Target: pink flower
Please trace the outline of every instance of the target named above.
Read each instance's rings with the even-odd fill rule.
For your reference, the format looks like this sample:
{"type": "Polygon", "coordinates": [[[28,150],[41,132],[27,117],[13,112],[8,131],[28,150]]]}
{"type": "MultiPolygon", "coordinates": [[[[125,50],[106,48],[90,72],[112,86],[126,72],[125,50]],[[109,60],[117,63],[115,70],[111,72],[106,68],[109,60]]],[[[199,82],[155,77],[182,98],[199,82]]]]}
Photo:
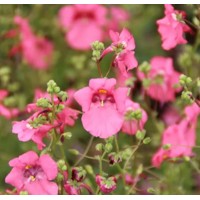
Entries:
{"type": "Polygon", "coordinates": [[[142,130],[147,120],[147,116],[146,112],[142,109],[141,108],[139,104],[134,102],[129,99],[127,99],[125,103],[124,120],[124,122],[122,126],[122,131],[131,135],[134,135],[138,130],[142,130]],[[135,111],[140,111],[141,115],[141,119],[136,119],[133,114],[134,114],[135,111]]]}
{"type": "Polygon", "coordinates": [[[43,154],[42,156],[38,157],[38,156],[35,152],[31,151],[29,151],[16,158],[12,159],[9,163],[9,165],[13,168],[10,173],[6,176],[5,181],[6,183],[10,184],[15,187],[18,191],[27,191],[29,195],[30,194],[35,195],[56,195],[58,192],[58,187],[56,183],[52,182],[53,179],[55,179],[58,173],[57,165],[55,161],[47,154],[43,154]]]}
{"type": "Polygon", "coordinates": [[[145,73],[140,72],[138,69],[137,73],[138,72],[137,74],[140,80],[147,78],[151,81],[150,86],[148,86],[145,90],[147,94],[148,95],[153,99],[157,100],[163,103],[165,102],[172,101],[175,99],[175,94],[180,91],[180,88],[175,88],[175,84],[179,84],[179,79],[180,73],[174,70],[173,64],[173,60],[171,58],[167,57],[167,58],[159,56],[157,56],[152,58],[150,62],[151,68],[150,72],[148,73],[146,78],[145,73]]]}
{"type": "Polygon", "coordinates": [[[123,113],[125,106],[125,101],[127,97],[128,88],[122,87],[115,89],[116,81],[114,78],[109,79],[105,78],[98,78],[96,79],[91,79],[89,82],[89,87],[85,87],[77,91],[74,95],[75,100],[82,106],[83,113],[82,118],[82,122],[83,126],[88,132],[94,136],[102,138],[107,138],[117,133],[121,129],[123,121],[123,113]]]}
{"type": "Polygon", "coordinates": [[[106,22],[106,17],[107,11],[106,7],[102,6],[103,5],[87,4],[84,5],[80,4],[76,4],[78,5],[74,5],[66,6],[62,7],[59,12],[59,21],[61,25],[65,29],[68,31],[66,34],[65,38],[66,40],[72,48],[79,50],[87,50],[91,48],[91,43],[97,40],[100,41],[104,40],[103,39],[104,33],[103,27],[105,26],[106,22]]]}
{"type": "Polygon", "coordinates": [[[115,190],[117,186],[116,185],[117,181],[116,177],[112,176],[108,178],[103,177],[99,175],[97,175],[96,178],[96,182],[102,192],[106,194],[110,193],[115,190]]]}
{"type": "Polygon", "coordinates": [[[19,29],[21,38],[21,42],[20,47],[21,48],[23,57],[29,65],[30,64],[33,68],[40,69],[47,69],[50,63],[50,58],[52,57],[53,49],[53,45],[51,42],[44,38],[36,36],[33,34],[30,26],[28,22],[28,20],[24,19],[19,16],[15,16],[14,21],[18,26],[19,24],[19,29]]]}
{"type": "Polygon", "coordinates": [[[13,122],[13,126],[12,131],[14,134],[18,134],[18,139],[21,141],[25,142],[31,140],[32,140],[38,145],[38,149],[41,150],[45,145],[42,140],[43,140],[44,137],[47,136],[48,131],[55,127],[50,124],[42,124],[44,123],[42,117],[44,116],[40,115],[39,116],[39,112],[37,112],[26,120],[18,121],[13,122]]]}
{"type": "Polygon", "coordinates": [[[101,59],[107,54],[114,51],[116,55],[115,60],[114,58],[113,65],[115,66],[119,69],[123,76],[128,76],[127,72],[132,69],[136,67],[137,67],[138,63],[134,55],[135,43],[134,39],[130,32],[126,29],[124,28],[121,33],[110,31],[110,35],[112,42],[112,44],[102,52],[101,59]]]}
{"type": "Polygon", "coordinates": [[[0,116],[2,116],[6,118],[6,119],[10,119],[17,116],[19,114],[19,110],[16,108],[10,108],[6,107],[3,103],[3,101],[8,95],[8,91],[6,90],[2,90],[4,89],[0,90],[0,116]]]}
{"type": "Polygon", "coordinates": [[[110,30],[110,29],[115,31],[119,31],[121,26],[122,28],[126,22],[127,23],[130,18],[130,16],[129,12],[120,7],[115,6],[111,6],[110,11],[111,19],[109,20],[108,21],[107,29],[110,30]]]}
{"type": "MultiPolygon", "coordinates": [[[[61,124],[60,127],[61,132],[63,132],[65,126],[74,126],[75,122],[76,118],[77,119],[80,112],[70,107],[72,105],[74,100],[73,97],[75,90],[71,89],[70,89],[68,90],[67,91],[68,97],[66,101],[67,102],[59,102],[61,101],[57,98],[59,97],[54,96],[54,104],[56,105],[60,104],[64,105],[64,109],[60,112],[57,115],[57,124],[61,124]]],[[[40,89],[36,89],[35,92],[34,102],[41,98],[45,98],[51,101],[51,99],[50,95],[46,92],[41,91],[40,89]]],[[[36,103],[30,103],[32,104],[28,104],[27,109],[28,113],[29,112],[39,111],[42,112],[43,109],[39,107],[37,107],[36,103]]]]}
{"type": "Polygon", "coordinates": [[[193,156],[192,148],[195,145],[196,135],[195,131],[197,123],[197,118],[200,113],[200,109],[195,103],[189,106],[188,106],[184,109],[185,115],[185,116],[179,124],[174,124],[168,127],[164,132],[162,138],[162,146],[165,145],[170,145],[168,150],[166,149],[160,148],[154,156],[153,155],[152,161],[152,165],[156,167],[160,167],[161,163],[166,159],[171,158],[175,158],[185,156],[193,156]]]}
{"type": "Polygon", "coordinates": [[[184,44],[188,42],[183,38],[184,31],[185,32],[189,32],[190,30],[189,26],[186,25],[184,21],[185,15],[186,15],[185,12],[176,10],[174,10],[173,6],[169,4],[165,4],[165,17],[159,20],[157,20],[158,30],[159,34],[160,33],[162,41],[162,48],[166,50],[169,50],[175,47],[179,44],[184,44]]]}
{"type": "Polygon", "coordinates": [[[166,125],[166,126],[170,126],[171,125],[179,122],[181,118],[181,116],[175,107],[171,106],[168,106],[163,113],[161,117],[164,122],[166,125]]]}

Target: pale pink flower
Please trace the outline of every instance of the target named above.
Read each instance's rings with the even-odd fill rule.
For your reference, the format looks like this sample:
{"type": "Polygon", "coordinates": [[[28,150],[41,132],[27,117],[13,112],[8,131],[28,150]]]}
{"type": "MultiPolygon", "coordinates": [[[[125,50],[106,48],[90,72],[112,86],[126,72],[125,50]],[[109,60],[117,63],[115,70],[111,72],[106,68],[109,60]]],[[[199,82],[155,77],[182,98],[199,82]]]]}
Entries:
{"type": "Polygon", "coordinates": [[[180,83],[179,82],[179,79],[180,73],[174,70],[173,64],[173,60],[171,58],[167,57],[156,56],[151,59],[150,63],[151,67],[150,71],[147,75],[147,76],[142,72],[138,70],[137,74],[140,80],[147,78],[151,81],[150,85],[146,88],[145,89],[146,93],[153,99],[157,100],[163,103],[165,102],[172,101],[175,99],[175,94],[180,91],[180,88],[176,88],[176,84],[180,83]]]}
{"type": "Polygon", "coordinates": [[[45,146],[46,146],[42,141],[45,136],[47,136],[48,131],[55,127],[54,126],[50,124],[46,123],[42,124],[32,125],[35,119],[36,118],[38,117],[40,113],[38,112],[37,112],[26,120],[18,121],[14,121],[12,131],[13,133],[18,135],[18,139],[23,142],[29,141],[30,140],[34,141],[37,145],[39,150],[40,150],[45,146]]]}
{"type": "Polygon", "coordinates": [[[84,4],[77,4],[75,5],[71,5],[62,7],[59,12],[59,21],[62,27],[67,30],[67,32],[65,38],[69,45],[73,48],[79,50],[87,50],[91,48],[91,43],[97,40],[101,42],[104,38],[104,31],[103,29],[106,23],[106,17],[107,11],[106,7],[102,6],[103,5],[88,4],[82,5],[84,4]]]}
{"type": "Polygon", "coordinates": [[[130,16],[129,12],[122,8],[117,6],[111,6],[110,9],[110,14],[111,18],[108,21],[107,29],[109,30],[120,31],[120,27],[123,27],[125,23],[127,23],[130,18],[130,16]]]}
{"type": "Polygon", "coordinates": [[[15,108],[10,108],[6,107],[3,103],[3,101],[8,95],[8,91],[6,90],[2,90],[4,89],[0,90],[0,116],[2,116],[6,118],[6,119],[10,119],[17,116],[19,113],[19,109],[15,108]]]}
{"type": "Polygon", "coordinates": [[[111,52],[115,51],[116,55],[114,60],[113,61],[113,65],[117,67],[119,69],[123,76],[128,76],[127,72],[132,69],[136,67],[137,67],[138,63],[134,55],[136,53],[134,52],[135,46],[135,42],[133,37],[130,32],[126,29],[124,28],[121,33],[115,32],[111,30],[110,32],[110,36],[112,41],[112,44],[102,52],[101,59],[107,54],[111,52]]]}
{"type": "Polygon", "coordinates": [[[49,66],[53,51],[53,44],[45,38],[36,36],[32,31],[27,19],[23,19],[23,18],[19,16],[15,16],[14,21],[18,26],[19,24],[19,31],[21,38],[20,46],[22,53],[23,57],[27,63],[31,65],[33,68],[40,69],[45,69],[49,66]]]}
{"type": "Polygon", "coordinates": [[[43,154],[42,156],[38,157],[38,156],[35,152],[31,151],[30,151],[23,154],[18,157],[11,160],[10,160],[9,164],[12,168],[13,167],[10,173],[6,176],[5,181],[7,183],[13,186],[19,191],[26,191],[29,193],[27,194],[36,195],[54,195],[58,194],[58,187],[56,183],[52,182],[56,177],[58,173],[57,165],[55,161],[47,154],[43,154]]]}
{"type": "Polygon", "coordinates": [[[185,156],[192,156],[194,155],[192,151],[193,146],[195,145],[196,135],[195,131],[197,123],[197,118],[200,113],[200,109],[195,103],[189,106],[188,105],[185,109],[184,108],[185,116],[179,124],[174,124],[168,127],[164,132],[162,138],[162,146],[166,145],[170,145],[169,149],[164,150],[166,149],[160,148],[155,154],[152,159],[152,165],[156,167],[160,167],[161,163],[166,159],[171,158],[175,158],[185,156]]]}
{"type": "Polygon", "coordinates": [[[125,108],[125,101],[127,97],[128,88],[122,87],[115,89],[116,81],[114,78],[109,79],[105,78],[98,78],[96,79],[91,79],[89,82],[89,87],[85,87],[77,91],[74,95],[75,100],[82,106],[83,113],[82,118],[82,122],[83,126],[88,132],[94,136],[102,138],[107,138],[117,133],[121,129],[123,121],[123,112],[125,108]]]}
{"type": "Polygon", "coordinates": [[[165,17],[159,20],[157,20],[158,30],[159,34],[160,33],[162,41],[162,48],[166,50],[169,50],[175,47],[179,44],[186,44],[187,42],[184,38],[183,36],[185,32],[189,32],[190,30],[189,26],[184,22],[185,14],[185,12],[181,11],[175,10],[172,5],[168,4],[165,4],[165,17]]]}
{"type": "Polygon", "coordinates": [[[122,127],[122,131],[125,133],[132,135],[134,135],[138,130],[142,130],[144,128],[144,124],[146,123],[148,116],[147,118],[147,113],[142,109],[138,103],[136,103],[129,99],[127,99],[125,103],[124,120],[122,127]],[[131,113],[139,110],[142,114],[142,118],[139,120],[134,119],[131,117],[131,113]]]}

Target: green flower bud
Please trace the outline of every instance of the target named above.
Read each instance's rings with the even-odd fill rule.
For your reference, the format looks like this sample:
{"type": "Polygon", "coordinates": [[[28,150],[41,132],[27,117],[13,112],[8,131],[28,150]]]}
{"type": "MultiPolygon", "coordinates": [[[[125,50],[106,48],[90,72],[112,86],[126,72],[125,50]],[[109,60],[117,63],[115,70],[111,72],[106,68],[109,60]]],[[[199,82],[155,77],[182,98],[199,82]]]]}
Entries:
{"type": "Polygon", "coordinates": [[[161,147],[165,150],[167,150],[171,148],[171,144],[166,144],[161,147]]]}
{"type": "Polygon", "coordinates": [[[139,66],[139,70],[144,73],[147,74],[148,74],[148,73],[151,69],[151,65],[146,61],[145,61],[140,65],[139,66]]]}
{"type": "Polygon", "coordinates": [[[54,86],[54,91],[55,93],[59,93],[60,91],[60,87],[56,86],[55,88],[54,86]]]}
{"type": "Polygon", "coordinates": [[[146,131],[144,130],[140,131],[139,129],[136,133],[136,138],[139,140],[143,140],[146,134],[146,131]]]}
{"type": "Polygon", "coordinates": [[[57,95],[62,101],[62,102],[66,101],[66,100],[68,97],[67,92],[63,91],[60,91],[57,95]]]}
{"type": "Polygon", "coordinates": [[[96,41],[91,44],[92,50],[96,50],[103,51],[105,48],[103,43],[98,41],[96,41]]]}
{"type": "Polygon", "coordinates": [[[75,149],[69,149],[69,152],[74,155],[79,155],[79,151],[75,149]]]}
{"type": "Polygon", "coordinates": [[[112,143],[114,139],[114,136],[112,136],[106,139],[106,143],[112,143]]]}
{"type": "Polygon", "coordinates": [[[66,139],[71,139],[72,135],[72,133],[70,132],[66,132],[61,135],[66,139]]]}
{"type": "Polygon", "coordinates": [[[58,182],[60,182],[64,180],[64,178],[62,174],[60,173],[58,173],[57,177],[56,177],[58,182]]]}
{"type": "Polygon", "coordinates": [[[51,106],[51,105],[48,99],[44,98],[41,98],[37,100],[36,105],[39,107],[46,108],[50,108],[51,106]]]}
{"type": "Polygon", "coordinates": [[[197,87],[200,87],[200,78],[198,78],[197,81],[197,87]]]}
{"type": "Polygon", "coordinates": [[[149,137],[148,137],[143,140],[143,144],[149,144],[151,142],[151,138],[149,137]]]}
{"type": "Polygon", "coordinates": [[[156,192],[154,188],[148,188],[147,191],[148,193],[155,194],[156,192]]]}
{"type": "Polygon", "coordinates": [[[148,88],[151,84],[151,80],[146,78],[142,80],[142,84],[144,88],[148,88]]]}
{"type": "Polygon", "coordinates": [[[98,143],[95,148],[96,148],[96,150],[101,152],[102,150],[103,152],[104,146],[102,143],[98,143]]]}
{"type": "Polygon", "coordinates": [[[94,173],[93,169],[91,165],[85,165],[85,168],[88,174],[92,174],[90,175],[94,174],[94,173]]]}
{"type": "Polygon", "coordinates": [[[9,75],[11,71],[12,70],[8,67],[4,67],[0,68],[0,76],[2,76],[9,75]]]}
{"type": "Polygon", "coordinates": [[[106,145],[105,143],[105,151],[107,152],[111,152],[113,148],[113,145],[111,143],[107,143],[106,145]]]}
{"type": "Polygon", "coordinates": [[[183,91],[181,95],[181,99],[185,101],[185,102],[189,104],[193,103],[193,101],[191,97],[192,97],[192,92],[190,91],[183,91]]]}
{"type": "Polygon", "coordinates": [[[138,175],[142,174],[143,170],[143,165],[141,163],[137,169],[136,174],[138,175]]]}

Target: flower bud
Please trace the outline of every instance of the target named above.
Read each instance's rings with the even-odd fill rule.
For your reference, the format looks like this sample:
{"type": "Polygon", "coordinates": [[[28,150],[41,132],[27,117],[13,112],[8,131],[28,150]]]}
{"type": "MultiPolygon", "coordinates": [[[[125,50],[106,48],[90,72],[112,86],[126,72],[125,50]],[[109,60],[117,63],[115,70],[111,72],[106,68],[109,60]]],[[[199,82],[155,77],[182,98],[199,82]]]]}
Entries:
{"type": "Polygon", "coordinates": [[[73,154],[74,155],[79,155],[79,151],[78,151],[75,149],[69,149],[69,152],[73,154]]]}
{"type": "Polygon", "coordinates": [[[183,91],[181,95],[181,99],[185,101],[185,102],[189,104],[193,103],[193,101],[191,97],[192,96],[192,92],[190,91],[183,91]]]}
{"type": "Polygon", "coordinates": [[[143,140],[145,136],[146,132],[145,130],[141,130],[143,131],[138,130],[136,134],[136,138],[139,140],[143,140]]]}
{"type": "Polygon", "coordinates": [[[64,188],[67,194],[72,195],[79,195],[80,194],[80,190],[79,187],[75,186],[71,181],[68,181],[64,184],[64,188]]]}
{"type": "Polygon", "coordinates": [[[122,161],[121,155],[117,154],[113,152],[114,153],[110,153],[108,156],[110,166],[111,165],[113,165],[122,161]]]}
{"type": "Polygon", "coordinates": [[[112,151],[113,147],[111,143],[107,143],[106,145],[105,143],[105,151],[108,152],[112,151]]]}
{"type": "Polygon", "coordinates": [[[71,140],[72,134],[71,132],[66,132],[61,135],[64,137],[64,138],[69,140],[70,138],[71,140]]]}
{"type": "Polygon", "coordinates": [[[41,98],[37,100],[36,104],[38,107],[47,108],[51,107],[51,105],[48,99],[44,98],[41,98]]]}
{"type": "Polygon", "coordinates": [[[94,174],[94,173],[93,169],[91,165],[85,165],[85,168],[88,174],[94,174]]]}
{"type": "Polygon", "coordinates": [[[86,171],[81,167],[74,167],[72,170],[72,180],[77,180],[75,181],[80,182],[84,180],[86,176],[86,171]]]}
{"type": "Polygon", "coordinates": [[[147,74],[149,73],[147,72],[149,72],[151,68],[150,64],[146,61],[145,61],[139,66],[139,70],[144,73],[147,74]]]}
{"type": "Polygon", "coordinates": [[[102,143],[98,143],[95,148],[96,148],[96,150],[101,152],[102,150],[103,152],[104,146],[102,143]]]}
{"type": "Polygon", "coordinates": [[[143,140],[143,144],[149,144],[151,142],[151,138],[149,137],[148,137],[143,140]]]}
{"type": "Polygon", "coordinates": [[[165,150],[169,150],[171,148],[171,144],[165,144],[161,147],[165,150]]]}
{"type": "Polygon", "coordinates": [[[112,176],[108,178],[103,177],[99,175],[97,175],[96,178],[96,182],[102,192],[106,194],[110,193],[116,189],[116,182],[117,182],[116,178],[112,176]]]}

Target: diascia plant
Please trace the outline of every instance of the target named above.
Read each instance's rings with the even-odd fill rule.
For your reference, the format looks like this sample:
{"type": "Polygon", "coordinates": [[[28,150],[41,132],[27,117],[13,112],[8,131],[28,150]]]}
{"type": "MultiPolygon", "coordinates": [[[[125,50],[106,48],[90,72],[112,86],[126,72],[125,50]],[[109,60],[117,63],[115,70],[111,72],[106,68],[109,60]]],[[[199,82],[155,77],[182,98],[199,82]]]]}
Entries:
{"type": "MultiPolygon", "coordinates": [[[[188,20],[185,11],[177,10],[171,5],[164,5],[164,17],[155,21],[158,33],[161,37],[161,45],[164,50],[174,49],[177,45],[184,44],[177,61],[171,56],[155,55],[149,60],[140,62],[137,56],[137,49],[140,44],[129,29],[125,27],[120,28],[120,22],[125,23],[131,16],[123,9],[115,6],[111,7],[100,5],[69,5],[61,8],[58,12],[58,21],[65,34],[63,38],[73,50],[91,51],[91,61],[96,68],[97,77],[91,75],[88,81],[74,89],[70,87],[66,90],[62,90],[55,80],[47,81],[46,90],[36,88],[33,102],[28,104],[23,111],[15,107],[9,107],[5,101],[9,94],[6,82],[4,89],[0,89],[0,115],[8,119],[18,116],[20,118],[12,120],[12,134],[22,143],[33,142],[33,148],[11,159],[8,164],[11,168],[5,179],[8,189],[1,194],[58,195],[113,194],[185,194],[184,189],[192,186],[185,185],[184,170],[186,179],[192,180],[197,182],[195,186],[199,188],[200,169],[198,164],[199,156],[195,149],[200,148],[197,144],[198,136],[198,118],[200,114],[200,79],[199,74],[186,73],[194,66],[200,66],[200,61],[198,55],[200,40],[200,9],[197,5],[193,7],[194,15],[193,21],[188,20]],[[73,139],[78,133],[81,137],[87,134],[84,150],[73,139]],[[195,44],[189,44],[185,34],[191,34],[195,44]],[[110,65],[105,65],[105,59],[109,60],[110,65]],[[76,128],[81,122],[81,129],[76,128]]],[[[14,17],[14,22],[18,27],[7,33],[5,38],[19,37],[19,44],[11,48],[8,55],[12,57],[21,54],[21,59],[37,70],[46,70],[52,62],[52,56],[54,49],[53,41],[35,35],[27,19],[18,15],[14,17]]],[[[0,77],[6,74],[0,72],[0,77]]]]}

